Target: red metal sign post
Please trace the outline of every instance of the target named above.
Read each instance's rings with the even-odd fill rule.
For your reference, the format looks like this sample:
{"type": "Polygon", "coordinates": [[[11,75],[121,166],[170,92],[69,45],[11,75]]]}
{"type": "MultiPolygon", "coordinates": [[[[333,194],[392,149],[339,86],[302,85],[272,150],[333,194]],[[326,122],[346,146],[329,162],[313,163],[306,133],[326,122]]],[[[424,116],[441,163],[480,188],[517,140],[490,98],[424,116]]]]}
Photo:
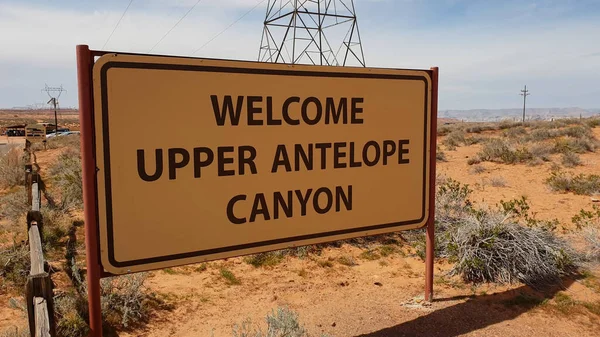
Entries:
{"type": "Polygon", "coordinates": [[[79,101],[79,115],[81,127],[81,153],[83,166],[82,170],[83,186],[86,254],[88,294],[90,337],[102,337],[102,320],[100,296],[100,287],[101,267],[99,262],[98,229],[97,225],[96,206],[95,161],[94,156],[93,129],[92,85],[91,81],[92,75],[93,56],[87,45],[80,45],[76,46],[77,60],[78,89],[79,101]]]}
{"type": "Polygon", "coordinates": [[[438,91],[439,67],[431,67],[432,86],[431,117],[430,143],[431,148],[430,156],[430,192],[429,196],[430,200],[429,217],[426,228],[426,269],[425,292],[425,301],[432,301],[433,297],[434,262],[435,240],[434,235],[435,219],[436,167],[437,123],[438,101],[438,91]]]}

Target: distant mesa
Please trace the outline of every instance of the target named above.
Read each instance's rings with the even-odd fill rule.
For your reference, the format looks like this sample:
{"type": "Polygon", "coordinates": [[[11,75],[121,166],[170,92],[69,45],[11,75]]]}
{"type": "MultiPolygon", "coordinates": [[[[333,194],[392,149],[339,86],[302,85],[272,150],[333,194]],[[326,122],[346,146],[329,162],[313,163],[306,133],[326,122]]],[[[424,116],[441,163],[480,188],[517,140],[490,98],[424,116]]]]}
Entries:
{"type": "MultiPolygon", "coordinates": [[[[453,120],[469,122],[480,122],[487,121],[489,122],[507,120],[521,120],[523,111],[522,108],[516,108],[512,109],[483,109],[461,110],[440,110],[438,113],[438,118],[452,122],[453,120]]],[[[529,120],[547,120],[565,118],[591,117],[600,115],[600,109],[584,109],[576,107],[569,108],[526,108],[526,118],[529,120]]]]}

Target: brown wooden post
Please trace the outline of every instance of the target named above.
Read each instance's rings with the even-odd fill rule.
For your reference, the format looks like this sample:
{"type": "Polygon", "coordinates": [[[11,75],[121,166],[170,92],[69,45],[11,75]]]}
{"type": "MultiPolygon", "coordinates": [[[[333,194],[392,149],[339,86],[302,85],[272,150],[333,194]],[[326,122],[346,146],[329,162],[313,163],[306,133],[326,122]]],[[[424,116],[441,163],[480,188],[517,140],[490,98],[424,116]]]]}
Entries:
{"type": "Polygon", "coordinates": [[[101,265],[99,259],[98,234],[96,219],[96,187],[95,183],[96,169],[93,144],[93,116],[91,80],[92,74],[93,56],[87,45],[76,45],[78,84],[79,114],[81,129],[81,152],[83,167],[82,171],[85,227],[86,258],[87,266],[88,301],[90,337],[102,337],[102,320],[100,290],[101,265]]]}
{"type": "Polygon", "coordinates": [[[30,205],[32,204],[32,188],[31,190],[32,184],[32,171],[33,169],[31,164],[26,164],[25,167],[25,186],[27,193],[27,204],[30,205]]]}
{"type": "Polygon", "coordinates": [[[42,327],[38,323],[38,319],[44,318],[43,328],[49,332],[50,336],[56,336],[55,331],[55,323],[53,299],[53,287],[51,279],[47,269],[44,257],[41,236],[41,232],[37,225],[37,221],[31,221],[28,225],[28,233],[30,252],[30,259],[31,263],[30,272],[26,285],[26,298],[28,313],[30,331],[32,336],[38,336],[34,334],[42,327]],[[43,300],[43,307],[35,307],[36,300],[43,300]],[[42,309],[47,310],[47,314],[40,316],[38,311],[42,309]]]}
{"type": "Polygon", "coordinates": [[[431,121],[430,142],[431,146],[430,161],[430,190],[429,199],[430,203],[429,212],[429,216],[426,229],[426,269],[425,292],[425,300],[429,302],[433,300],[434,261],[435,249],[435,197],[436,189],[435,185],[436,179],[436,155],[437,133],[437,121],[438,99],[438,85],[439,71],[438,67],[431,68],[432,82],[431,121]]]}

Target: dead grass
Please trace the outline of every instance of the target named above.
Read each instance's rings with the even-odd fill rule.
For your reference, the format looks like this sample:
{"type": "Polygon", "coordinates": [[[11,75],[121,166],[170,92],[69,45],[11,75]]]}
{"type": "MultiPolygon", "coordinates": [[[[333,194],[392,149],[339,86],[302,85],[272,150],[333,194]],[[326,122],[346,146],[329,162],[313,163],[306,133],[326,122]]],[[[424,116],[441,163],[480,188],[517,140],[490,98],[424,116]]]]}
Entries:
{"type": "Polygon", "coordinates": [[[352,256],[342,256],[337,259],[337,260],[340,264],[348,266],[353,266],[357,265],[356,261],[355,260],[352,256]]]}
{"type": "Polygon", "coordinates": [[[360,254],[360,258],[367,260],[377,260],[381,258],[381,255],[377,253],[377,251],[373,249],[369,249],[369,250],[364,251],[360,254]]]}
{"type": "Polygon", "coordinates": [[[477,164],[473,164],[469,170],[469,173],[472,174],[480,174],[486,172],[486,168],[481,165],[477,164]]]}
{"type": "Polygon", "coordinates": [[[0,153],[0,188],[9,188],[24,184],[25,174],[25,166],[24,149],[20,146],[15,146],[9,145],[5,153],[0,153]]]}
{"type": "Polygon", "coordinates": [[[505,187],[507,186],[507,182],[506,181],[503,177],[499,176],[494,176],[489,178],[490,184],[494,187],[505,187]]]}

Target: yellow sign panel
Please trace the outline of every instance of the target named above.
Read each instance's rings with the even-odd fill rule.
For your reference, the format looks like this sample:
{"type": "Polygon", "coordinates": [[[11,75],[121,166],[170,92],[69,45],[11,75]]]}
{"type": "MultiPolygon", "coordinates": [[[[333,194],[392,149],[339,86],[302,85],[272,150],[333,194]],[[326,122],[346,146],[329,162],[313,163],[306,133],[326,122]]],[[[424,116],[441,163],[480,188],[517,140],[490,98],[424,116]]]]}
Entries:
{"type": "Polygon", "coordinates": [[[298,66],[249,62],[117,54],[106,54],[96,62],[93,69],[94,113],[101,262],[106,271],[116,274],[154,269],[291,247],[422,227],[427,221],[429,209],[430,124],[432,82],[428,71],[416,70],[298,66]]]}

